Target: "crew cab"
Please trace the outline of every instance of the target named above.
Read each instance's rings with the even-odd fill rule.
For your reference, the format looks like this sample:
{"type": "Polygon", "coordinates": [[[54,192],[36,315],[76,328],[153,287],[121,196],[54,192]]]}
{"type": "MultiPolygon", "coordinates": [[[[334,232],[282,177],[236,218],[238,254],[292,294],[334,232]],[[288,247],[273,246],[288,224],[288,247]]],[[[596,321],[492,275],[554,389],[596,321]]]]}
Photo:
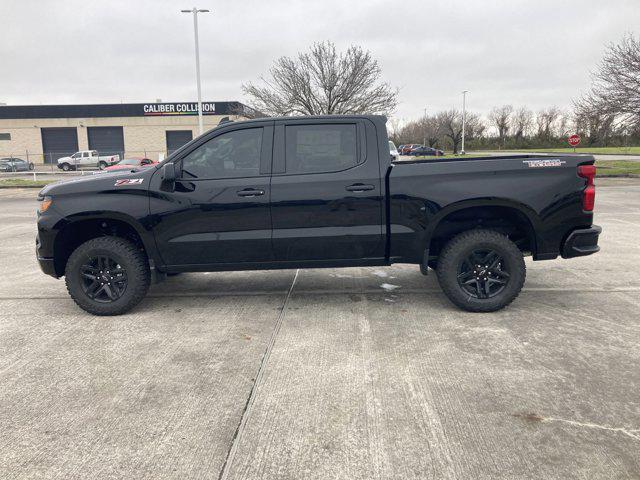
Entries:
{"type": "Polygon", "coordinates": [[[84,167],[96,167],[102,170],[121,161],[119,155],[112,155],[100,156],[96,150],[86,150],[84,151],[79,151],[70,156],[59,158],[57,161],[57,167],[65,171],[75,170],[84,167]]]}
{"type": "Polygon", "coordinates": [[[182,272],[389,265],[395,263],[415,263],[424,275],[434,268],[444,293],[458,308],[485,313],[505,307],[517,297],[525,280],[525,255],[537,260],[577,257],[597,252],[600,227],[593,225],[595,161],[588,155],[516,156],[428,159],[391,162],[384,116],[322,116],[258,119],[221,125],[183,146],[158,165],[140,170],[79,178],[47,186],[40,193],[36,254],[43,272],[57,278],[64,276],[70,295],[81,308],[96,315],[120,314],[132,309],[145,295],[151,282],[182,272]]]}

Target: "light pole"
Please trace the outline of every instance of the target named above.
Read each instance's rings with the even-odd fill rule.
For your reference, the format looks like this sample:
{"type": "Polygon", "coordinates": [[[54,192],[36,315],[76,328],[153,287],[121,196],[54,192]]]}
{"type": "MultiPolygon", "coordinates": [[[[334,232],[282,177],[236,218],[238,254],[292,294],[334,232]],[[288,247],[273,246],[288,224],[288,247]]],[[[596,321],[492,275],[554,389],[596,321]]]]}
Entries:
{"type": "Polygon", "coordinates": [[[424,111],[423,120],[424,136],[423,141],[423,145],[426,146],[426,134],[427,126],[426,122],[427,114],[427,109],[425,106],[424,111]]]}
{"type": "Polygon", "coordinates": [[[195,44],[196,75],[197,85],[198,111],[198,116],[199,134],[202,135],[203,131],[203,117],[202,110],[201,87],[200,74],[199,51],[198,26],[197,17],[198,13],[205,13],[210,11],[206,9],[199,9],[195,7],[189,10],[181,10],[182,13],[192,13],[193,15],[194,26],[195,44]]]}
{"type": "Polygon", "coordinates": [[[464,155],[465,153],[465,138],[466,116],[466,95],[468,92],[468,90],[465,90],[462,92],[463,96],[463,102],[462,123],[462,128],[461,149],[461,154],[464,155]]]}

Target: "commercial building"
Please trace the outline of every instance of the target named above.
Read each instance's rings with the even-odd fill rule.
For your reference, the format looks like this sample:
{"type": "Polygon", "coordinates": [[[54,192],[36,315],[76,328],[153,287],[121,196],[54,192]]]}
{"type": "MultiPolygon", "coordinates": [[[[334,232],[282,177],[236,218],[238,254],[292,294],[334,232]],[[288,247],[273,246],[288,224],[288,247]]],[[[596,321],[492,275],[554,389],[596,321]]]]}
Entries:
{"type": "MultiPolygon", "coordinates": [[[[154,159],[164,156],[183,145],[198,135],[198,102],[185,102],[171,103],[157,102],[155,103],[71,105],[0,106],[0,157],[19,157],[34,163],[55,163],[57,159],[80,150],[97,150],[100,155],[143,156],[154,159]]],[[[252,109],[236,101],[203,102],[202,106],[205,131],[215,127],[223,118],[228,117],[232,120],[246,118],[252,109]]]]}

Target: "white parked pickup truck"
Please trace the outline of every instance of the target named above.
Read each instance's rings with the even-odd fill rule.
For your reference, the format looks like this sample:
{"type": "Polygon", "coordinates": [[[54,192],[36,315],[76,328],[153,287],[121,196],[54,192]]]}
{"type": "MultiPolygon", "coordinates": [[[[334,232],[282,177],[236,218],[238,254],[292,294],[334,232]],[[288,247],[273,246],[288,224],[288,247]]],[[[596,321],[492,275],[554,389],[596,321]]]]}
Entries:
{"type": "Polygon", "coordinates": [[[70,156],[61,158],[57,160],[57,167],[65,171],[75,170],[84,167],[96,167],[101,170],[107,167],[115,164],[120,161],[120,155],[99,156],[97,150],[88,150],[86,151],[79,151],[70,156]]]}

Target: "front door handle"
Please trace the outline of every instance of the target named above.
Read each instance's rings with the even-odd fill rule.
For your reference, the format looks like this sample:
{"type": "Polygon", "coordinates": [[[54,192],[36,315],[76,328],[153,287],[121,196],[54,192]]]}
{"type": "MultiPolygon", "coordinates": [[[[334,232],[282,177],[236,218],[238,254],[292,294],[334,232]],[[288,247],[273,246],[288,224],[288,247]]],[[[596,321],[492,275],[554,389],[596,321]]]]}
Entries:
{"type": "Polygon", "coordinates": [[[352,185],[345,187],[346,190],[352,192],[362,192],[367,191],[374,190],[374,185],[368,184],[357,183],[352,185]]]}
{"type": "Polygon", "coordinates": [[[248,189],[244,189],[237,192],[237,195],[241,197],[253,197],[260,196],[264,195],[265,191],[263,190],[247,188],[248,189]]]}

